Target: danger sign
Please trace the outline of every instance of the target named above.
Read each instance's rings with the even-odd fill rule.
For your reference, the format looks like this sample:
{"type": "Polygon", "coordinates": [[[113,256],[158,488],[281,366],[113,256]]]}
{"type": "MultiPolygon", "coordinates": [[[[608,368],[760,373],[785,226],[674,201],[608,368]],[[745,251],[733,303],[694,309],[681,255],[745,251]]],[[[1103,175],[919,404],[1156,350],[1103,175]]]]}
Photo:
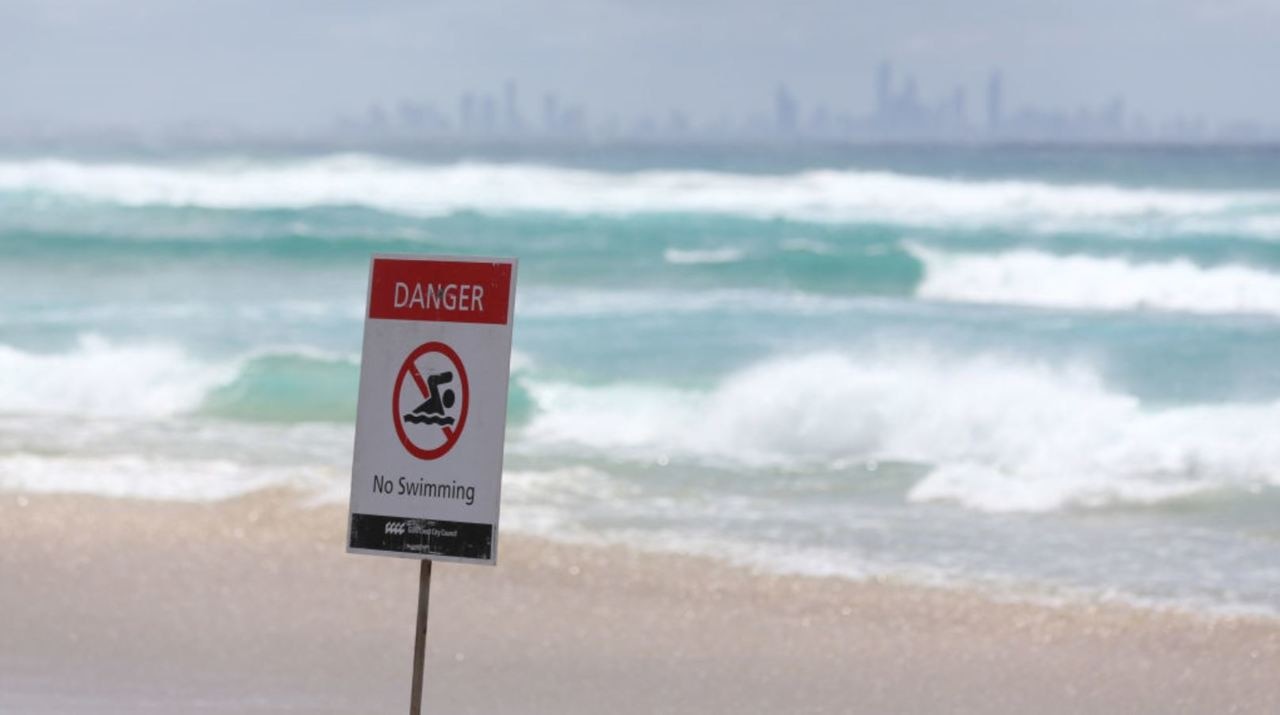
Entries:
{"type": "Polygon", "coordinates": [[[511,341],[516,261],[509,259],[475,259],[375,256],[372,262],[361,369],[352,475],[348,545],[349,552],[486,563],[495,563],[511,341]]]}

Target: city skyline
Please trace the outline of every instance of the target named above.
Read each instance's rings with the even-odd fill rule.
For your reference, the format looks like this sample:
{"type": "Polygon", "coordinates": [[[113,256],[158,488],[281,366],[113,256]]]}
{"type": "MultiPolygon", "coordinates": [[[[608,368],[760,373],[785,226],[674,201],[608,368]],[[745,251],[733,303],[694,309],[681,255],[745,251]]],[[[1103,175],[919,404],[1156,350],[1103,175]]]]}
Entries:
{"type": "Polygon", "coordinates": [[[1280,123],[1214,122],[1200,115],[1153,116],[1130,106],[1122,92],[1070,107],[1036,105],[1022,99],[1018,87],[1009,87],[1004,70],[996,66],[980,77],[931,93],[923,89],[915,71],[885,58],[876,64],[861,87],[851,84],[849,94],[835,100],[801,96],[786,80],[758,91],[758,107],[743,114],[703,114],[674,106],[633,114],[597,109],[584,100],[548,88],[525,92],[517,79],[508,79],[495,86],[464,89],[455,98],[442,100],[424,95],[372,102],[363,108],[286,131],[245,128],[229,122],[191,120],[147,131],[123,126],[82,126],[69,131],[20,126],[0,127],[0,146],[64,142],[88,146],[257,144],[329,144],[353,147],[414,144],[435,145],[631,143],[661,142],[698,144],[877,143],[1199,143],[1280,144],[1280,123]],[[859,112],[860,99],[870,108],[859,112]]]}
{"type": "Polygon", "coordinates": [[[969,86],[958,84],[939,94],[925,94],[913,70],[904,70],[888,59],[877,63],[870,87],[862,89],[871,97],[870,111],[856,112],[856,97],[845,97],[846,103],[799,96],[788,82],[778,82],[754,113],[705,116],[676,106],[632,115],[612,111],[593,113],[589,104],[547,89],[526,98],[517,79],[508,79],[497,88],[464,90],[452,103],[413,98],[371,103],[362,114],[342,116],[334,122],[334,133],[351,137],[452,138],[457,139],[696,140],[783,141],[792,140],[871,141],[1064,141],[1087,142],[1160,141],[1187,142],[1264,142],[1280,140],[1280,126],[1244,121],[1215,123],[1199,115],[1155,117],[1130,107],[1123,94],[1115,94],[1072,107],[1039,106],[1022,101],[1006,87],[1004,70],[995,68],[969,86]]]}

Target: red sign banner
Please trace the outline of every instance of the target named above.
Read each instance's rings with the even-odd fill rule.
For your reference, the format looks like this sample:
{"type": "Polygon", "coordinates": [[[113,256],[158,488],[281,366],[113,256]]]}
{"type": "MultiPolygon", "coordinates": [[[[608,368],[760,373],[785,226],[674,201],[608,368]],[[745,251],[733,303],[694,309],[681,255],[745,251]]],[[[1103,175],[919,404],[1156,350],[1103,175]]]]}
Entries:
{"type": "Polygon", "coordinates": [[[512,264],[477,261],[463,261],[375,258],[373,262],[368,317],[376,319],[473,323],[503,325],[508,324],[512,269],[512,264]]]}

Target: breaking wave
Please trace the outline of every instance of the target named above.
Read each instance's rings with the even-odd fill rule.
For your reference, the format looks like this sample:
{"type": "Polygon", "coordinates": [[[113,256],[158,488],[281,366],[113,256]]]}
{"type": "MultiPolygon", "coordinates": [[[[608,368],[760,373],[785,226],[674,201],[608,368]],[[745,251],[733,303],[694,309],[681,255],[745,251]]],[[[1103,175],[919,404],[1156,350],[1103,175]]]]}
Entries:
{"type": "Polygon", "coordinates": [[[211,390],[234,379],[237,367],[230,364],[203,363],[190,359],[181,349],[168,345],[117,345],[95,335],[82,336],[74,349],[61,353],[26,352],[0,344],[0,412],[32,414],[152,418],[182,413],[197,408],[211,390]]]}
{"type": "Polygon", "coordinates": [[[763,363],[732,375],[708,390],[693,390],[641,384],[586,386],[568,383],[525,381],[537,411],[521,436],[523,449],[579,451],[649,461],[674,457],[758,467],[809,470],[890,461],[927,465],[929,473],[908,492],[910,500],[945,500],[983,511],[1040,511],[1130,503],[1153,503],[1203,492],[1280,486],[1280,403],[1149,407],[1130,395],[1110,389],[1090,370],[993,357],[952,360],[926,354],[863,358],[838,353],[817,353],[763,363]]]}
{"type": "Polygon", "coordinates": [[[29,352],[0,344],[0,414],[59,415],[74,419],[93,417],[154,419],[199,412],[222,417],[268,420],[341,420],[353,415],[357,366],[355,358],[302,347],[257,350],[235,358],[201,359],[178,347],[164,343],[121,344],[90,334],[81,336],[71,350],[53,353],[29,352]]]}
{"type": "Polygon", "coordinates": [[[1244,265],[1201,266],[1185,258],[1137,263],[1123,258],[1082,255],[1059,255],[1033,250],[1019,250],[990,254],[948,252],[920,246],[908,246],[911,253],[925,265],[924,278],[916,288],[916,297],[934,300],[1093,310],[1135,310],[1142,309],[1210,314],[1244,313],[1280,315],[1280,274],[1244,265]]]}
{"type": "MultiPolygon", "coordinates": [[[[135,420],[154,420],[193,415],[246,422],[273,423],[315,422],[349,423],[355,420],[359,356],[328,352],[304,346],[265,347],[241,355],[218,359],[202,359],[181,348],[165,343],[121,344],[87,333],[68,351],[47,353],[29,352],[0,344],[0,415],[21,415],[69,419],[116,418],[135,420]]],[[[512,357],[512,371],[518,374],[530,368],[530,357],[516,350],[512,357]]],[[[519,387],[511,386],[519,410],[519,387]]]]}
{"type": "Polygon", "coordinates": [[[1270,191],[1188,190],[1124,187],[1102,184],[1058,184],[1026,180],[964,180],[858,170],[813,170],[787,174],[744,174],[698,170],[596,171],[539,165],[481,163],[419,164],[354,154],[285,161],[226,160],[191,163],[95,163],[55,159],[0,161],[0,192],[53,195],[132,206],[193,206],[223,209],[296,208],[349,205],[429,217],[462,211],[501,212],[560,212],[572,214],[704,213],[823,222],[866,222],[939,227],[1006,226],[1036,230],[1103,230],[1129,234],[1228,233],[1280,239],[1280,193],[1270,191]]]}
{"type": "MultiPolygon", "coordinates": [[[[913,501],[949,501],[982,511],[1036,511],[1161,502],[1203,493],[1248,491],[1280,486],[1280,402],[1153,405],[1105,383],[1093,369],[994,355],[961,358],[908,349],[889,354],[813,353],[771,359],[733,373],[700,390],[658,383],[577,383],[541,377],[525,356],[516,355],[513,385],[513,447],[523,452],[557,454],[575,459],[686,460],[696,463],[836,474],[867,463],[898,462],[920,465],[925,474],[906,494],[913,501]]],[[[224,360],[203,360],[167,345],[120,345],[87,335],[68,352],[41,354],[0,345],[0,413],[14,420],[118,419],[162,423],[172,417],[203,415],[248,422],[349,424],[354,413],[357,373],[355,358],[302,349],[263,351],[224,360]]],[[[102,465],[117,472],[136,468],[127,461],[102,465]]]]}

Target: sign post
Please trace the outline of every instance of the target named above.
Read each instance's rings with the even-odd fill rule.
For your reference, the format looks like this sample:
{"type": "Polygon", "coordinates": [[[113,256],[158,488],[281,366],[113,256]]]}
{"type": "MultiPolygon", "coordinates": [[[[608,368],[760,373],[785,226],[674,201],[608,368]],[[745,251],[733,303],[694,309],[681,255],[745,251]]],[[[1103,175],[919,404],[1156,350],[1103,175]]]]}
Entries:
{"type": "Polygon", "coordinates": [[[415,631],[415,639],[410,703],[410,715],[420,715],[422,700],[425,659],[425,645],[428,620],[430,585],[432,562],[428,559],[423,559],[420,564],[418,591],[418,604],[415,631]]]}
{"type": "Polygon", "coordinates": [[[347,550],[351,553],[421,559],[410,713],[418,714],[421,706],[432,560],[496,564],[499,507],[512,332],[516,260],[503,259],[373,256],[363,343],[353,460],[347,550]]]}

